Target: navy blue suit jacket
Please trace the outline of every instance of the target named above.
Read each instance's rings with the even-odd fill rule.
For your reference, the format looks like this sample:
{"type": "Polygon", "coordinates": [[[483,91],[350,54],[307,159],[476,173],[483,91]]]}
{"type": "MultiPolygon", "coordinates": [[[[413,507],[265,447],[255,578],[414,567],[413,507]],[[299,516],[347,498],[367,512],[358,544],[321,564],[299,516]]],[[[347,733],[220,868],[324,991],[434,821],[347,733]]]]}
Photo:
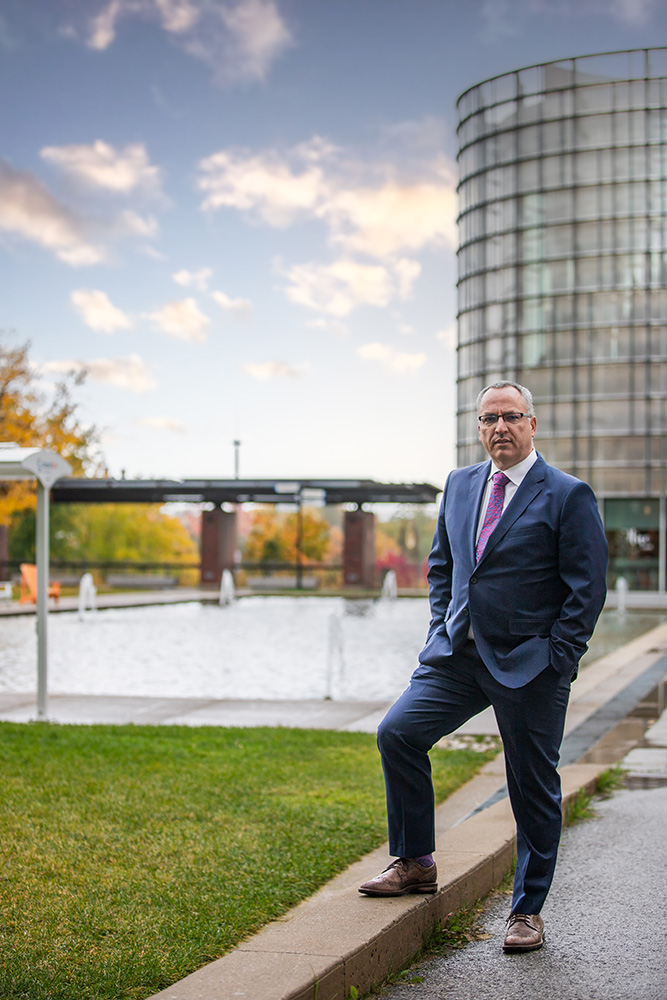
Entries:
{"type": "Polygon", "coordinates": [[[487,669],[504,686],[515,689],[526,684],[550,664],[562,675],[574,677],[605,600],[607,546],[595,496],[588,485],[548,465],[539,454],[490,536],[478,565],[475,561],[475,542],[480,506],[490,470],[489,462],[453,471],[446,482],[429,563],[431,622],[420,662],[436,666],[463,646],[472,626],[477,649],[487,669]]]}

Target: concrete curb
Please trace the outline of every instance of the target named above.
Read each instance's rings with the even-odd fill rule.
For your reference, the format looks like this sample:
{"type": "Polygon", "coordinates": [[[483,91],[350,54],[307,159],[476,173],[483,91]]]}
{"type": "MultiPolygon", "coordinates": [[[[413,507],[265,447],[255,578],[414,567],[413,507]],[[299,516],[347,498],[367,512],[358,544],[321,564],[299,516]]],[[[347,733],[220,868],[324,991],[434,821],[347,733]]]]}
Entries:
{"type": "MultiPolygon", "coordinates": [[[[508,800],[501,801],[440,834],[437,856],[440,890],[432,896],[409,896],[376,900],[358,894],[357,886],[386,863],[386,846],[365,857],[313,896],[241,944],[235,950],[156,995],[150,1000],[225,1000],[249,998],[267,1000],[346,1000],[353,985],[361,996],[407,963],[432,931],[452,913],[482,897],[500,882],[514,860],[515,826],[508,800]]],[[[598,774],[609,765],[574,765],[561,769],[564,810],[578,791],[594,792],[598,774]]]]}

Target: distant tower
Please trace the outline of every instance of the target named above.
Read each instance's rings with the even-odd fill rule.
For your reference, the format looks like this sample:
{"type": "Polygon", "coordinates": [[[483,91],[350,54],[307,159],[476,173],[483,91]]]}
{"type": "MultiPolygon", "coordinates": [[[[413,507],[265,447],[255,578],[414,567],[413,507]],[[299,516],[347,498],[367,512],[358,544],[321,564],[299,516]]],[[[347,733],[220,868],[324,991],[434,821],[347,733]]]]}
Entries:
{"type": "Polygon", "coordinates": [[[467,90],[458,100],[460,177],[457,455],[460,466],[481,460],[483,453],[476,436],[475,405],[477,393],[486,383],[505,377],[524,383],[533,391],[538,419],[538,447],[548,460],[591,484],[601,499],[612,553],[612,581],[624,574],[632,588],[665,589],[665,493],[667,482],[667,47],[588,56],[534,66],[490,79],[467,90]]]}

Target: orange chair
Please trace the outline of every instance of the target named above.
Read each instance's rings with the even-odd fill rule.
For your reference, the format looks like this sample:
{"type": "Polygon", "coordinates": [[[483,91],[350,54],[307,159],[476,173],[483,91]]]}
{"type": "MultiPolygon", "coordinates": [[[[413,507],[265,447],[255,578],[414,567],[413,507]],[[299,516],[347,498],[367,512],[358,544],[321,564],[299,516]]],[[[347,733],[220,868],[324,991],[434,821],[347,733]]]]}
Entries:
{"type": "MultiPolygon", "coordinates": [[[[19,603],[37,603],[37,567],[33,564],[24,563],[20,565],[20,590],[19,603]]],[[[60,585],[59,581],[49,582],[48,592],[48,596],[58,602],[60,595],[60,585]]]]}

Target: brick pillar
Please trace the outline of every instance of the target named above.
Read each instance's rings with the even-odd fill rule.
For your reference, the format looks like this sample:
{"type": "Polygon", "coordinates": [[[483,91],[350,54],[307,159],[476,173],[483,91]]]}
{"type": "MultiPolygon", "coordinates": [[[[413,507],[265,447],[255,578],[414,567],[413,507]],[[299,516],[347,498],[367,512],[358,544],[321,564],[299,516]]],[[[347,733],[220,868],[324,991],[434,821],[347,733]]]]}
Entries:
{"type": "Polygon", "coordinates": [[[373,587],[375,583],[375,558],[374,531],[375,515],[371,512],[361,510],[345,511],[344,521],[343,586],[373,587]]]}
{"type": "Polygon", "coordinates": [[[237,534],[236,511],[213,510],[202,512],[201,535],[201,587],[219,587],[224,569],[234,570],[234,557],[237,547],[237,534]]]}

